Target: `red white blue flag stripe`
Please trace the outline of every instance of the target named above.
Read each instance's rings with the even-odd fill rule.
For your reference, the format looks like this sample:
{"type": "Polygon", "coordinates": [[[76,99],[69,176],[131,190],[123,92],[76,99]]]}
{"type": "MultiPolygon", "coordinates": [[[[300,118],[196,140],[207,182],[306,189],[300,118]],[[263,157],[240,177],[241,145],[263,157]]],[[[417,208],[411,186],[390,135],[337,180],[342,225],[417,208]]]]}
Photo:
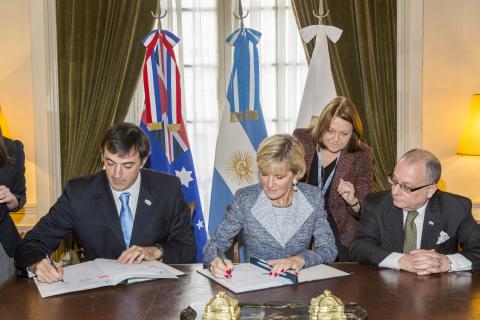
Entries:
{"type": "Polygon", "coordinates": [[[146,48],[146,53],[143,68],[143,79],[145,98],[145,108],[140,125],[149,138],[152,146],[152,152],[146,164],[147,167],[172,174],[180,178],[183,193],[192,211],[192,223],[194,227],[197,250],[197,262],[203,261],[202,249],[207,239],[202,210],[192,156],[182,112],[182,97],[180,73],[173,48],[180,40],[177,36],[166,30],[154,30],[144,38],[142,42],[146,48]]]}

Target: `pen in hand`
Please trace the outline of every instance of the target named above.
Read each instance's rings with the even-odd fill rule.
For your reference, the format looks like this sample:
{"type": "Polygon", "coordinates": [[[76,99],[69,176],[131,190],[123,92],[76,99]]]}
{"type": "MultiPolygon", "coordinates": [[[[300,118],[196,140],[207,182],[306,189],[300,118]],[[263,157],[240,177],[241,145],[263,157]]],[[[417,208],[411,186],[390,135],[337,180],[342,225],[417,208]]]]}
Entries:
{"type": "Polygon", "coordinates": [[[227,267],[225,275],[226,278],[230,278],[232,277],[231,272],[232,274],[232,269],[228,268],[224,258],[224,256],[220,248],[217,248],[217,254],[218,256],[221,260],[222,264],[226,267],[227,267]]]}
{"type": "MultiPolygon", "coordinates": [[[[48,254],[45,255],[45,256],[49,264],[59,273],[57,268],[53,262],[50,258],[48,254]]],[[[60,279],[61,282],[65,282],[64,281],[62,276],[62,279],[60,279]]]]}

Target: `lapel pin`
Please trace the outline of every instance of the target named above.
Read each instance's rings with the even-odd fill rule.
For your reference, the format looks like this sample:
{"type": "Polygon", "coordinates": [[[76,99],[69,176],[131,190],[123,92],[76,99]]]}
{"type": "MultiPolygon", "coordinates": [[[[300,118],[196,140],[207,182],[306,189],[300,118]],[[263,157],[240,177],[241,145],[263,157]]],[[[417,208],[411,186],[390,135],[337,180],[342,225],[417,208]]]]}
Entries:
{"type": "Polygon", "coordinates": [[[428,221],[429,226],[430,225],[434,225],[434,222],[430,220],[431,221],[428,221]]]}
{"type": "Polygon", "coordinates": [[[149,206],[153,203],[148,199],[145,199],[144,202],[144,203],[149,206]]]}

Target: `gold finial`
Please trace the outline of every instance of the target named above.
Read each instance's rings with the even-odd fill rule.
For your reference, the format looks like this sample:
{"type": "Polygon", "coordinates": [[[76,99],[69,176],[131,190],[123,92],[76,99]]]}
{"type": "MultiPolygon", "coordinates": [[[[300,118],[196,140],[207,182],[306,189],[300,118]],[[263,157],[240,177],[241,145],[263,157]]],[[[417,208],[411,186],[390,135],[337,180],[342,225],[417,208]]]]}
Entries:
{"type": "Polygon", "coordinates": [[[240,318],[240,309],[238,305],[238,301],[230,296],[226,295],[224,291],[220,291],[216,296],[211,299],[205,307],[204,313],[202,319],[205,320],[235,320],[240,318]]]}
{"type": "Polygon", "coordinates": [[[344,305],[342,301],[337,297],[332,294],[329,290],[324,290],[323,294],[313,299],[312,297],[309,310],[310,318],[312,320],[329,320],[346,319],[346,315],[344,311],[344,305]]]}
{"type": "Polygon", "coordinates": [[[329,13],[329,9],[326,10],[328,11],[324,14],[323,4],[323,0],[319,0],[319,7],[318,14],[313,9],[313,15],[318,18],[318,24],[321,25],[323,24],[323,18],[327,17],[329,13]]]}
{"type": "Polygon", "coordinates": [[[245,15],[243,13],[243,7],[241,1],[242,0],[238,0],[238,8],[239,14],[237,15],[234,11],[233,13],[234,17],[240,20],[240,26],[243,30],[244,26],[244,19],[248,16],[249,12],[249,10],[248,9],[245,15]]]}

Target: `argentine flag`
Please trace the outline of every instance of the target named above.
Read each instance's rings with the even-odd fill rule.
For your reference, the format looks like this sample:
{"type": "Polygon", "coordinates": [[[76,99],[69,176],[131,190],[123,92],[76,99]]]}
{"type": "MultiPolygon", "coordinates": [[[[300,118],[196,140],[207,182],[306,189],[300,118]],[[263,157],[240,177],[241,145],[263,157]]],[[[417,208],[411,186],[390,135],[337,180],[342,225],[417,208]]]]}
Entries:
{"type": "Polygon", "coordinates": [[[248,28],[239,28],[227,38],[227,43],[234,47],[234,59],[227,94],[227,107],[224,108],[216,144],[215,165],[212,184],[211,202],[209,216],[209,231],[211,235],[215,234],[217,227],[224,217],[228,205],[233,202],[234,194],[238,189],[258,182],[258,170],[256,164],[256,151],[261,141],[267,137],[267,133],[260,102],[259,62],[258,51],[256,46],[261,36],[261,32],[248,28]]]}

